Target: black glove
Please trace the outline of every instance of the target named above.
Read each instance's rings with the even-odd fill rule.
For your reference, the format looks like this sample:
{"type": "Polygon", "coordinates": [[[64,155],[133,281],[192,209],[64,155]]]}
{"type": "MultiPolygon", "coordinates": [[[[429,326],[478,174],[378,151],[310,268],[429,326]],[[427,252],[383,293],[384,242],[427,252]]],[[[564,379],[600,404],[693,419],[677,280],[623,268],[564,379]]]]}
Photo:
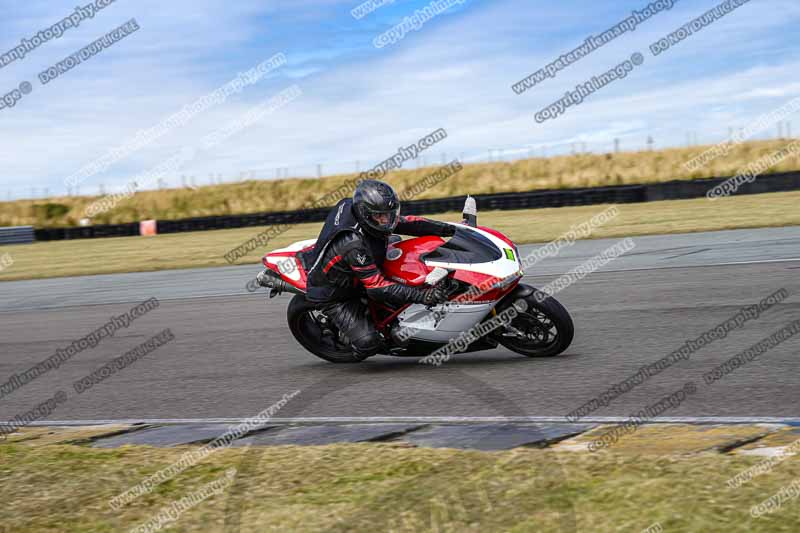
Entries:
{"type": "Polygon", "coordinates": [[[420,291],[420,300],[416,303],[421,303],[425,305],[434,305],[448,301],[448,296],[442,289],[437,287],[432,288],[424,289],[420,291]]]}

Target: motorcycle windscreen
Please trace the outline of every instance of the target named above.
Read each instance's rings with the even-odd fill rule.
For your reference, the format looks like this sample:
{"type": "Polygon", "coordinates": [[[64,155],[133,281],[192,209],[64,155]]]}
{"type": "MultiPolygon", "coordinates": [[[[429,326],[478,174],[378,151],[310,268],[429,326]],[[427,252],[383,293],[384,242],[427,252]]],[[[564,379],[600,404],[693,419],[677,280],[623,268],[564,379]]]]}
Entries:
{"type": "Polygon", "coordinates": [[[489,239],[480,233],[462,228],[457,228],[454,236],[446,243],[440,246],[435,250],[424,255],[422,259],[426,261],[434,261],[443,263],[466,264],[488,263],[503,258],[502,251],[489,239]]]}

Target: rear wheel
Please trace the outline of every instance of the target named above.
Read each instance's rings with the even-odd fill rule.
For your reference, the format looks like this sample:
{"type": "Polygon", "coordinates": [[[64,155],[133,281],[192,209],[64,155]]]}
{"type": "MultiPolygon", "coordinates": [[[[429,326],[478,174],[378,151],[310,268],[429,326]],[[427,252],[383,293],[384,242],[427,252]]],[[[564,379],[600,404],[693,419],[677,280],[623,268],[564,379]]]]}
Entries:
{"type": "Polygon", "coordinates": [[[496,340],[505,347],[520,354],[530,357],[550,357],[558,355],[568,348],[574,337],[574,325],[568,312],[557,300],[541,291],[532,288],[531,293],[523,297],[527,305],[527,310],[518,312],[515,318],[495,335],[496,340]]]}
{"type": "Polygon", "coordinates": [[[290,330],[297,341],[308,351],[321,358],[334,363],[354,363],[361,362],[365,358],[354,354],[352,348],[342,339],[336,326],[321,312],[312,304],[307,301],[303,295],[295,295],[288,306],[287,315],[290,330]]]}

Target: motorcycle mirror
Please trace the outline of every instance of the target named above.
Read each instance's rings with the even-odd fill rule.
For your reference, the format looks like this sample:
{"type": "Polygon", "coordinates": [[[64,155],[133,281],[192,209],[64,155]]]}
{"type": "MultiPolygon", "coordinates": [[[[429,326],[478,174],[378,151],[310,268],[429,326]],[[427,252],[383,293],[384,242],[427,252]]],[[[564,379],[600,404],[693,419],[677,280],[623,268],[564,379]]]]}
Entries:
{"type": "Polygon", "coordinates": [[[462,212],[463,218],[463,223],[471,227],[477,227],[477,208],[475,199],[468,195],[462,212]]]}

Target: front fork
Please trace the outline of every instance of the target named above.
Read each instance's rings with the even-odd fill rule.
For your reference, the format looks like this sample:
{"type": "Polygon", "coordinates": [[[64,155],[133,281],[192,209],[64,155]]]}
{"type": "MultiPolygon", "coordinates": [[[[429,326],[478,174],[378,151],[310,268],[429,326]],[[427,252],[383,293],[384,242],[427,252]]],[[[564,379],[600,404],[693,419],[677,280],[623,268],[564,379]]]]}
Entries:
{"type": "Polygon", "coordinates": [[[516,301],[521,299],[524,300],[533,295],[536,291],[535,287],[520,283],[517,286],[502,298],[495,307],[494,310],[496,313],[500,313],[513,306],[516,301]]]}
{"type": "MultiPolygon", "coordinates": [[[[525,284],[519,283],[516,287],[503,297],[492,310],[493,317],[507,310],[520,300],[525,301],[527,307],[527,298],[531,297],[537,290],[533,287],[525,284]]],[[[520,335],[524,336],[524,332],[518,330],[509,323],[504,325],[502,329],[498,329],[495,333],[504,329],[516,335],[520,335]]]]}

